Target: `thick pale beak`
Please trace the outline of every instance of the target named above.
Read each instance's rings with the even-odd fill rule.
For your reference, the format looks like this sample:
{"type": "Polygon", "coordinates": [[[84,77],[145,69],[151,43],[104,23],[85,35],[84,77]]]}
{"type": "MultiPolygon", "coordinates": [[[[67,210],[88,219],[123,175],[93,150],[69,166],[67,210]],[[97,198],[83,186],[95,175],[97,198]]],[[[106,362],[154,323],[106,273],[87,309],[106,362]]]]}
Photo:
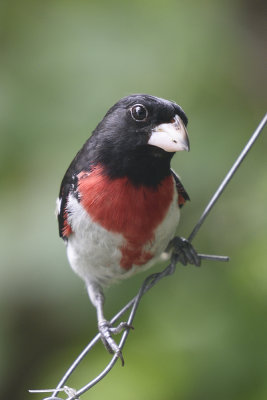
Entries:
{"type": "Polygon", "coordinates": [[[164,123],[157,126],[152,130],[152,134],[148,142],[148,144],[159,147],[166,151],[166,152],[189,151],[190,147],[189,140],[186,128],[183,122],[179,116],[175,115],[173,122],[168,123],[164,123]]]}

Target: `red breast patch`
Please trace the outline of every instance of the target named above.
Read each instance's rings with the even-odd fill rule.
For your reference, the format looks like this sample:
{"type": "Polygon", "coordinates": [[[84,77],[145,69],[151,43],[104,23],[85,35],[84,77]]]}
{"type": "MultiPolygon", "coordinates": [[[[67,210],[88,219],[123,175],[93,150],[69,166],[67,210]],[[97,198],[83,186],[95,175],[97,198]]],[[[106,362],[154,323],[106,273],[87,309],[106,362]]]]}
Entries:
{"type": "Polygon", "coordinates": [[[174,192],[174,182],[172,176],[166,177],[156,189],[143,186],[135,186],[125,177],[112,180],[105,175],[101,167],[95,167],[90,173],[86,172],[81,172],[78,176],[78,187],[81,198],[81,203],[92,219],[103,227],[109,231],[122,234],[126,240],[126,244],[121,248],[122,256],[120,265],[125,269],[130,269],[133,264],[138,265],[142,265],[149,261],[154,255],[143,250],[144,245],[154,239],[154,231],[164,218],[173,198],[174,192]]]}

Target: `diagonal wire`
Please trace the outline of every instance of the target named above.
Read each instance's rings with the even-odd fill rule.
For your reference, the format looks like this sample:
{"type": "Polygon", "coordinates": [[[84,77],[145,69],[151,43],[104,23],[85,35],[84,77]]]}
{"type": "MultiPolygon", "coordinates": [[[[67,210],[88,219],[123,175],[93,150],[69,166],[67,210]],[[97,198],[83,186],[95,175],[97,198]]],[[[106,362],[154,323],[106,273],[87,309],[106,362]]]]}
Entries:
{"type": "MultiPolygon", "coordinates": [[[[267,122],[267,113],[263,118],[242,151],[212,197],[189,236],[188,241],[192,241],[210,212],[246,156],[260,134],[267,122]]],[[[118,320],[131,306],[132,308],[127,322],[128,326],[132,324],[135,315],[140,301],[143,295],[155,285],[159,281],[163,278],[174,273],[177,260],[170,263],[162,272],[152,274],[147,277],[143,283],[137,295],[116,314],[110,321],[112,324],[118,320]]],[[[60,400],[57,395],[67,380],[88,353],[100,339],[100,334],[98,333],[79,355],[64,375],[53,392],[52,396],[43,400],[60,400]]],[[[99,375],[69,398],[67,400],[73,400],[77,399],[106,376],[109,371],[113,368],[118,359],[116,355],[114,355],[109,363],[103,371],[99,375]]],[[[212,256],[203,254],[199,254],[200,258],[217,260],[220,261],[227,261],[229,257],[217,256],[212,256]]],[[[123,333],[120,341],[119,348],[123,348],[129,333],[129,329],[126,329],[123,333]]],[[[29,391],[33,393],[37,391],[29,391]]]]}
{"type": "Polygon", "coordinates": [[[242,151],[225,177],[224,179],[211,199],[200,218],[198,222],[189,236],[188,240],[191,242],[200,228],[206,218],[217,201],[239,167],[251,148],[254,143],[259,136],[265,125],[267,121],[267,113],[265,115],[252,135],[242,151]]]}

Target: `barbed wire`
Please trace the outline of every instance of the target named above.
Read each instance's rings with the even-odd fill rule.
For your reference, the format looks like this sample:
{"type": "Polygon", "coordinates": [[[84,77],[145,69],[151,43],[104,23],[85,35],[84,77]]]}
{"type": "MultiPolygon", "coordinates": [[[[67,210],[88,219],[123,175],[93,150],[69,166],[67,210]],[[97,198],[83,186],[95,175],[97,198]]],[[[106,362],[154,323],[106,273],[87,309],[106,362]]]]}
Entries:
{"type": "MultiPolygon", "coordinates": [[[[115,354],[102,372],[98,375],[86,385],[77,391],[65,385],[66,382],[80,363],[100,339],[100,333],[98,333],[89,343],[79,355],[63,376],[55,389],[37,390],[29,390],[30,393],[49,393],[53,392],[51,397],[48,397],[42,400],[63,400],[57,396],[59,392],[64,392],[69,396],[66,400],[78,400],[80,396],[86,392],[104,378],[113,367],[119,358],[115,354]]],[[[188,242],[192,242],[203,223],[228,184],[262,131],[267,122],[267,113],[263,118],[236,160],[212,197],[203,212],[200,218],[194,227],[188,238],[188,242]]],[[[144,281],[137,295],[130,301],[110,320],[111,324],[115,323],[119,319],[130,309],[127,325],[131,326],[133,322],[139,304],[143,295],[158,283],[161,279],[174,273],[176,265],[179,261],[179,257],[175,257],[167,267],[163,271],[149,275],[144,281]]],[[[220,261],[228,261],[229,257],[203,254],[198,254],[199,258],[220,261]]],[[[120,350],[122,350],[126,342],[130,330],[126,329],[123,333],[119,345],[120,350]]]]}

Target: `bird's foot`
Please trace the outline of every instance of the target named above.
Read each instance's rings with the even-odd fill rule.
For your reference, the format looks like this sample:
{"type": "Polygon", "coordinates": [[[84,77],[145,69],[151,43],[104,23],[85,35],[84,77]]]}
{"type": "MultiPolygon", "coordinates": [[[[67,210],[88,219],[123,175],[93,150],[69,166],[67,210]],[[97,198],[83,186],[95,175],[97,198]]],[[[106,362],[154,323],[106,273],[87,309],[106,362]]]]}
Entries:
{"type": "Polygon", "coordinates": [[[102,320],[102,321],[98,323],[98,327],[101,337],[101,339],[106,349],[112,354],[116,354],[118,358],[120,358],[122,363],[122,367],[124,365],[124,361],[121,350],[115,341],[112,337],[112,334],[118,334],[125,330],[126,329],[134,329],[133,326],[129,325],[127,322],[123,322],[119,323],[120,324],[115,327],[113,327],[110,322],[106,320],[102,320]]]}
{"type": "Polygon", "coordinates": [[[187,239],[180,237],[177,236],[172,239],[167,247],[166,251],[169,252],[168,251],[172,250],[171,261],[175,263],[180,262],[185,266],[189,263],[190,264],[192,264],[196,266],[200,266],[201,264],[201,259],[190,242],[187,239]]]}

